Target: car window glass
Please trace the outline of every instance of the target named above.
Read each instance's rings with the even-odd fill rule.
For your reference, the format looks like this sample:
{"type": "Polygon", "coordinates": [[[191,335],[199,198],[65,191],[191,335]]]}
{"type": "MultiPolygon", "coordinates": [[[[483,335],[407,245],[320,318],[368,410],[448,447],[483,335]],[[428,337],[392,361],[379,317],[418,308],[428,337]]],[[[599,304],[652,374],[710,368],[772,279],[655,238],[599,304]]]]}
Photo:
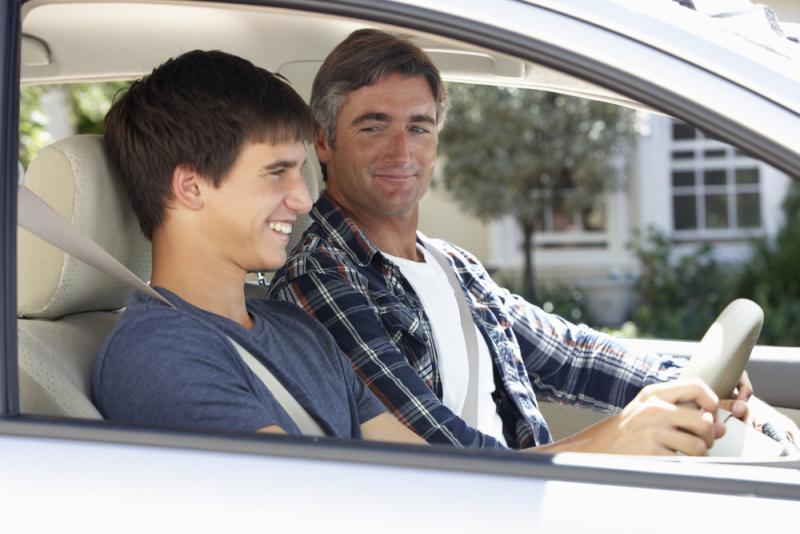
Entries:
{"type": "MultiPolygon", "coordinates": [[[[795,216],[791,198],[797,194],[788,177],[739,148],[726,144],[692,125],[666,116],[570,96],[528,89],[450,83],[451,108],[440,138],[440,164],[432,194],[437,211],[453,206],[447,217],[422,216],[423,229],[433,235],[442,235],[475,252],[497,280],[543,307],[575,322],[583,322],[619,335],[697,340],[721,309],[737,296],[756,298],[760,285],[749,261],[763,262],[787,254],[787,245],[774,240],[795,216]]],[[[769,343],[791,345],[798,341],[790,329],[770,334],[769,343]]]]}

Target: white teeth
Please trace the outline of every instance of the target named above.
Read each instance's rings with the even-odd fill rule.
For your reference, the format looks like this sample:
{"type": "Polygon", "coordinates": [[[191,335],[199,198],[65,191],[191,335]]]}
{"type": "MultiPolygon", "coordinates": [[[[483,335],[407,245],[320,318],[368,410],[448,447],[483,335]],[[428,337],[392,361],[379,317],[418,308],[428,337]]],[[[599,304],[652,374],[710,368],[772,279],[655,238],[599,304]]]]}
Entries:
{"type": "Polygon", "coordinates": [[[277,232],[285,234],[290,234],[292,230],[292,225],[288,223],[278,222],[269,222],[268,225],[270,229],[277,232]]]}

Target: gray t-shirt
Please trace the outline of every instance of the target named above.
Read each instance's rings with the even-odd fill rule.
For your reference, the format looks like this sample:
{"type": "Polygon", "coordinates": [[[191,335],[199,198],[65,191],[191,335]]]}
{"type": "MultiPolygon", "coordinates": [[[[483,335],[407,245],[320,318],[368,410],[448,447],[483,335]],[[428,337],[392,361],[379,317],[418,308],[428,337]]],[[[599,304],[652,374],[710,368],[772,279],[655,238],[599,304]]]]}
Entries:
{"type": "Polygon", "coordinates": [[[385,411],[384,407],[355,375],[350,364],[325,328],[296,305],[274,300],[247,300],[247,308],[255,323],[250,331],[228,319],[196,308],[169,291],[159,290],[178,309],[172,309],[141,293],[134,293],[122,317],[101,348],[94,364],[92,391],[94,401],[105,418],[142,424],[213,430],[254,431],[267,425],[278,425],[289,433],[300,434],[299,430],[262,382],[243,361],[226,336],[234,339],[265,365],[317,422],[328,436],[361,438],[360,425],[385,411]]]}

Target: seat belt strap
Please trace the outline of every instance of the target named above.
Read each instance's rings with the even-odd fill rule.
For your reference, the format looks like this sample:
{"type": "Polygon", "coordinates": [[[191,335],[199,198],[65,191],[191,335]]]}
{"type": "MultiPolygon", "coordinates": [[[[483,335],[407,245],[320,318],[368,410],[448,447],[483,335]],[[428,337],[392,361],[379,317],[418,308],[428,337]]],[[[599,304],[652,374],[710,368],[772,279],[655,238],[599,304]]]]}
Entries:
{"type": "MultiPolygon", "coordinates": [[[[18,225],[48,242],[59,249],[97,269],[171,307],[176,307],[166,298],[137,276],[99,245],[77,230],[62,216],[28,188],[21,184],[18,187],[18,225]]],[[[304,435],[313,436],[326,436],[317,423],[268,369],[248,351],[230,337],[226,336],[246,364],[263,383],[304,435]]]]}
{"type": "Polygon", "coordinates": [[[298,402],[295,398],[269,370],[247,350],[229,336],[229,340],[244,361],[278,401],[289,416],[305,436],[325,437],[325,433],[318,424],[298,402]]]}
{"type": "Polygon", "coordinates": [[[48,242],[57,248],[84,262],[98,270],[107,274],[146,294],[170,307],[174,307],[170,302],[129,270],[104,249],[76,229],[62,216],[28,188],[21,184],[18,187],[18,225],[48,242]]]}
{"type": "Polygon", "coordinates": [[[464,406],[461,416],[470,426],[477,429],[478,419],[478,383],[479,373],[478,342],[475,324],[461,285],[449,261],[444,254],[434,246],[421,240],[424,245],[444,271],[458,304],[460,319],[466,347],[468,364],[468,384],[464,406]]]}

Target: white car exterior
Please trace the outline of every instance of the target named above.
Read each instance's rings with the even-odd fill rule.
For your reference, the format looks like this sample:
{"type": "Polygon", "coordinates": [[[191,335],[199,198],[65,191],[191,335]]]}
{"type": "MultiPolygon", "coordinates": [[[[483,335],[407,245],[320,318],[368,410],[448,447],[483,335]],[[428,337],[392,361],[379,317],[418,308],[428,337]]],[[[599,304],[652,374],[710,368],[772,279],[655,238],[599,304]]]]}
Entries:
{"type": "MultiPolygon", "coordinates": [[[[123,530],[231,531],[241,528],[287,531],[368,532],[464,532],[552,530],[562,532],[725,532],[773,528],[796,529],[800,500],[800,471],[797,464],[776,462],[764,467],[738,462],[676,461],[580,454],[529,455],[375,444],[282,436],[229,435],[129,427],[101,422],[43,418],[20,413],[17,373],[16,286],[17,83],[20,70],[24,83],[137,77],[166,56],[192,47],[221,48],[256,59],[273,44],[276,52],[304,59],[304,51],[330,48],[351,29],[367,25],[391,26],[520,59],[523,71],[509,70],[508,82],[535,87],[535,71],[525,70],[533,62],[588,82],[584,89],[609,99],[630,100],[701,126],[727,141],[747,149],[797,179],[800,172],[800,61],[785,52],[771,50],[708,24],[703,18],[668,2],[648,2],[646,10],[632,11],[633,3],[569,1],[292,1],[215,4],[198,2],[78,2],[37,0],[19,5],[10,1],[0,5],[2,28],[0,139],[2,222],[0,378],[0,519],[5,529],[91,531],[123,530]],[[20,65],[20,28],[26,33],[52,32],[45,44],[52,63],[20,65]],[[306,21],[308,31],[290,42],[264,44],[271,37],[263,22],[279,15],[306,21]],[[342,28],[339,34],[314,34],[314,26],[329,30],[332,16],[342,28]],[[229,26],[246,20],[253,22],[232,33],[229,26]],[[213,18],[192,8],[208,5],[213,18]],[[170,28],[186,41],[170,41],[170,28]],[[97,25],[113,19],[120,27],[97,25]],[[160,31],[161,41],[147,31],[160,31]]],[[[450,72],[450,79],[487,81],[469,69],[450,72]]],[[[556,89],[577,92],[583,87],[556,80],[556,89]]],[[[286,58],[263,61],[278,69],[286,58]]],[[[786,361],[800,362],[795,348],[786,361]]]]}

